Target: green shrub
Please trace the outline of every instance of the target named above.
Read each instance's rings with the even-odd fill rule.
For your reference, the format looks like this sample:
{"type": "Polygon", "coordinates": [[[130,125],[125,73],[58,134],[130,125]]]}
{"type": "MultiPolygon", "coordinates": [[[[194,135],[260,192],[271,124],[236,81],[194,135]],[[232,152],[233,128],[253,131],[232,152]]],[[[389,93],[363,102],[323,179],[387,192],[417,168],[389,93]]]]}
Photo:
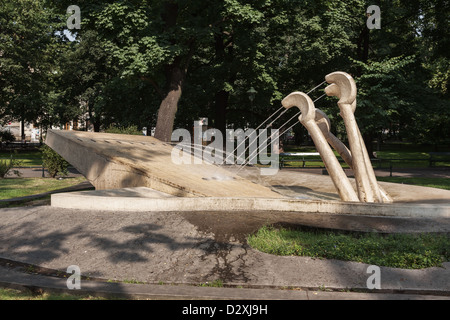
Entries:
{"type": "Polygon", "coordinates": [[[15,141],[15,136],[9,131],[0,131],[0,148],[4,147],[3,146],[3,143],[6,143],[15,141]]]}
{"type": "Polygon", "coordinates": [[[58,175],[68,175],[68,169],[69,163],[63,158],[48,146],[44,144],[40,149],[42,153],[42,161],[43,167],[47,169],[51,177],[54,178],[58,175]]]}
{"type": "Polygon", "coordinates": [[[116,127],[116,126],[111,125],[104,131],[107,133],[125,134],[132,135],[142,135],[144,134],[140,131],[139,131],[137,126],[120,127],[116,127]]]}

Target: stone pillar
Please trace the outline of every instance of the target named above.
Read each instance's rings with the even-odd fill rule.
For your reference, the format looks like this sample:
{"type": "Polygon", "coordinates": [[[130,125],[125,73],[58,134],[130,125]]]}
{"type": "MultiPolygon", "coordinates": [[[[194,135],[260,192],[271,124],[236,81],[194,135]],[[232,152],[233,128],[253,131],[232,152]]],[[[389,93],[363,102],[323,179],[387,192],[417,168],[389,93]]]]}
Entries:
{"type": "Polygon", "coordinates": [[[351,151],[353,168],[357,182],[358,194],[360,201],[367,202],[383,202],[382,198],[369,157],[355,118],[354,114],[356,107],[356,95],[357,91],[354,79],[346,73],[342,72],[335,72],[326,76],[325,79],[330,85],[324,90],[328,96],[335,96],[339,98],[338,105],[340,109],[340,114],[344,121],[347,133],[351,151]]]}
{"type": "MultiPolygon", "coordinates": [[[[346,145],[330,132],[331,124],[329,119],[323,111],[316,109],[316,116],[315,120],[329,144],[339,153],[342,158],[353,171],[353,160],[351,155],[351,151],[348,149],[346,145]]],[[[389,195],[381,186],[379,186],[377,181],[375,175],[372,176],[375,180],[374,184],[377,184],[382,198],[382,202],[393,202],[392,198],[389,195]]],[[[366,166],[371,167],[370,159],[367,154],[365,157],[366,161],[366,166]]],[[[366,147],[363,150],[367,153],[366,147]]],[[[362,188],[359,185],[358,188],[362,188]]],[[[363,142],[361,135],[360,136],[363,142]]]]}
{"type": "Polygon", "coordinates": [[[298,107],[302,113],[299,117],[299,121],[303,124],[310,134],[318,151],[320,154],[327,170],[337,190],[340,197],[343,201],[358,201],[358,197],[355,192],[349,180],[345,174],[340,164],[336,158],[331,148],[315,120],[316,114],[316,110],[313,101],[304,92],[293,92],[283,99],[282,104],[285,108],[290,108],[294,106],[298,107]]]}

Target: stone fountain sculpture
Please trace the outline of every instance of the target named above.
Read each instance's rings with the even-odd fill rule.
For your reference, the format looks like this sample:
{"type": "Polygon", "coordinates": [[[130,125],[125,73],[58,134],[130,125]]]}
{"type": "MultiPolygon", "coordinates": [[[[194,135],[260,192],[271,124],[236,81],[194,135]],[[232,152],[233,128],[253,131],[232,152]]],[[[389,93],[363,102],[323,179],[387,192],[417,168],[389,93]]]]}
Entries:
{"type": "Polygon", "coordinates": [[[334,72],[325,77],[326,82],[330,84],[324,91],[329,96],[335,96],[339,98],[338,104],[347,132],[350,149],[330,132],[330,121],[324,112],[315,108],[313,101],[304,92],[293,92],[283,99],[282,104],[285,108],[298,107],[302,113],[299,117],[299,121],[303,124],[310,134],[313,141],[337,190],[342,201],[351,201],[388,203],[392,201],[391,197],[378,185],[370,160],[369,156],[356,121],[354,114],[356,107],[356,96],[357,92],[355,80],[348,74],[344,72],[334,72]],[[354,172],[357,191],[355,191],[350,181],[344,172],[331,147],[335,149],[354,172]]]}
{"type": "MultiPolygon", "coordinates": [[[[174,163],[172,155],[175,148],[152,137],[121,135],[75,131],[48,130],[46,140],[47,144],[68,161],[92,183],[97,190],[106,190],[139,187],[145,187],[177,197],[217,197],[282,198],[283,196],[268,187],[254,183],[222,168],[203,163],[197,165],[195,161],[181,165],[174,163]],[[227,177],[221,181],[209,178],[214,176],[227,177]]],[[[301,109],[300,121],[308,130],[323,160],[341,200],[352,202],[393,202],[388,194],[378,185],[369,157],[354,116],[356,105],[356,85],[351,76],[343,72],[334,72],[325,77],[329,85],[325,90],[327,95],[339,97],[338,105],[348,134],[349,148],[330,132],[330,120],[322,111],[315,108],[314,103],[307,94],[300,92],[293,92],[281,102],[285,108],[297,107],[301,109]],[[356,192],[333,152],[333,147],[355,172],[356,192]]]]}

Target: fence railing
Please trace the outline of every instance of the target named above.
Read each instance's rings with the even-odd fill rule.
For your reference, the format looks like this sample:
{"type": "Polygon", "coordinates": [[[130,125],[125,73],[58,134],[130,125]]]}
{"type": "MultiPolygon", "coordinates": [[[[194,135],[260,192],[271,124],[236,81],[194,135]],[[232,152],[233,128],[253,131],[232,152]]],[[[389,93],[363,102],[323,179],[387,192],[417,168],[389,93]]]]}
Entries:
{"type": "MultiPolygon", "coordinates": [[[[384,168],[389,169],[391,177],[392,175],[393,168],[403,168],[407,167],[411,168],[445,166],[450,165],[450,152],[431,152],[429,158],[372,158],[371,162],[374,168],[378,169],[382,169],[384,168]]],[[[285,168],[325,168],[323,162],[318,153],[284,153],[280,155],[279,165],[280,169],[285,168]]],[[[345,162],[342,158],[337,157],[338,161],[346,167],[345,162]]]]}

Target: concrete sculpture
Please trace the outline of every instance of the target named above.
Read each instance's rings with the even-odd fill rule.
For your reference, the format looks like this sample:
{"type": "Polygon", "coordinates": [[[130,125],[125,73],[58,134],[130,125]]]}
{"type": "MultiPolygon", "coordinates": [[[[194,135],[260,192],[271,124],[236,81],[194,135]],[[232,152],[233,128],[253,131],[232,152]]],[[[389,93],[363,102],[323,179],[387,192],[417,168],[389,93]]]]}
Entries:
{"type": "MultiPolygon", "coordinates": [[[[343,143],[335,136],[330,132],[331,124],[329,119],[324,112],[319,109],[316,109],[316,122],[321,130],[327,141],[339,154],[348,166],[353,170],[353,159],[350,151],[344,143],[343,143]]],[[[375,182],[378,186],[378,188],[381,194],[383,201],[387,203],[393,202],[393,200],[385,190],[375,182]]],[[[371,166],[370,160],[367,155],[366,160],[366,166],[371,166]]],[[[374,174],[373,177],[376,179],[374,174]]]]}
{"type": "Polygon", "coordinates": [[[316,110],[313,101],[305,93],[299,92],[294,92],[283,99],[282,104],[285,108],[290,108],[294,106],[298,107],[302,113],[299,117],[299,121],[303,124],[310,134],[317,149],[321,156],[326,168],[329,172],[335,186],[340,196],[343,201],[358,201],[358,197],[354,191],[349,180],[345,174],[341,166],[324,136],[316,121],[316,110]]]}
{"type": "Polygon", "coordinates": [[[213,197],[217,196],[226,197],[247,197],[256,198],[260,197],[277,198],[283,197],[268,188],[240,177],[220,167],[203,163],[199,164],[186,164],[180,165],[173,163],[171,156],[174,147],[149,136],[143,136],[75,131],[49,130],[46,139],[46,143],[85,176],[97,190],[105,190],[138,187],[145,187],[177,197],[213,197]]]}
{"type": "Polygon", "coordinates": [[[354,114],[356,107],[356,96],[357,92],[355,80],[345,72],[334,72],[325,77],[326,82],[330,84],[324,91],[329,96],[335,96],[339,98],[338,105],[340,109],[340,114],[344,121],[348,137],[350,150],[335,136],[330,131],[330,122],[327,116],[320,110],[315,108],[314,104],[308,96],[301,92],[293,92],[281,102],[286,109],[296,105],[302,113],[298,120],[303,124],[310,134],[317,149],[320,154],[342,201],[381,202],[393,202],[390,197],[378,184],[370,160],[369,156],[356,121],[354,114]],[[354,172],[355,176],[357,193],[356,193],[331,149],[330,145],[335,149],[354,172]]]}

